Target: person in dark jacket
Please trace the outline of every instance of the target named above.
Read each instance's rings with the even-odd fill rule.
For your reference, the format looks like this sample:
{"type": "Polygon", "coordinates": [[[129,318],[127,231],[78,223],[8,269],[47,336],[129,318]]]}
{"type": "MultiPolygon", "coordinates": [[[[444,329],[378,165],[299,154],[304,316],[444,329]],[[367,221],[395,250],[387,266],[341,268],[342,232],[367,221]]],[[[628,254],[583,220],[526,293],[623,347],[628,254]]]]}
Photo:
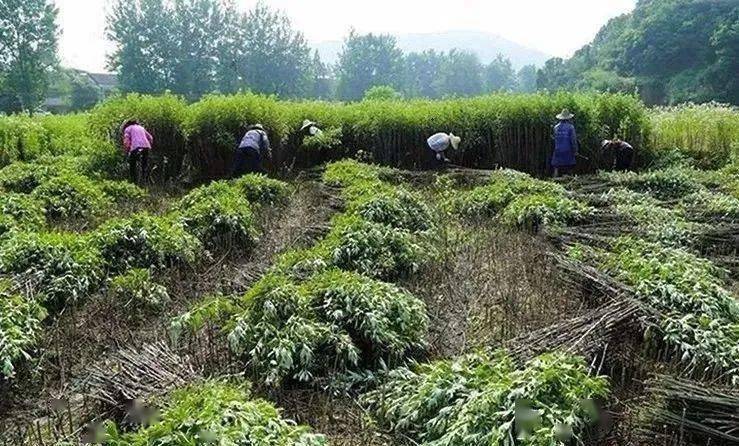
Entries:
{"type": "Polygon", "coordinates": [[[634,154],[634,147],[628,143],[617,138],[611,140],[604,140],[601,147],[604,152],[609,154],[609,157],[613,156],[614,161],[613,166],[613,170],[618,171],[625,171],[630,170],[633,162],[634,154]]]}
{"type": "Polygon", "coordinates": [[[238,145],[235,155],[234,167],[232,173],[232,178],[238,178],[246,174],[253,173],[259,173],[266,174],[266,170],[262,167],[262,158],[265,151],[271,158],[271,152],[270,143],[266,132],[261,124],[256,124],[248,127],[245,134],[238,145]]]}
{"type": "Polygon", "coordinates": [[[568,171],[576,165],[576,159],[578,152],[578,144],[576,130],[572,122],[574,116],[569,110],[565,109],[556,117],[559,122],[554,128],[554,134],[555,146],[551,161],[554,177],[558,177],[563,171],[568,171]]]}

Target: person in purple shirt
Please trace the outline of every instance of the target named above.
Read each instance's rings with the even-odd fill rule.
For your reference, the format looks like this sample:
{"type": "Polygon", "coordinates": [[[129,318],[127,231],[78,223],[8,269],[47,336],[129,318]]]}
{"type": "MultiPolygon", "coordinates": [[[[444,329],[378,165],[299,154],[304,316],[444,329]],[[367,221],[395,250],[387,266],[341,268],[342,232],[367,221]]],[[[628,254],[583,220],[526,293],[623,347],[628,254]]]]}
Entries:
{"type": "Polygon", "coordinates": [[[572,122],[574,115],[567,109],[565,109],[556,117],[559,121],[554,128],[554,134],[555,146],[551,161],[551,165],[553,169],[553,176],[558,177],[564,171],[568,171],[576,165],[576,159],[578,152],[578,142],[575,128],[572,122]]]}
{"type": "Polygon", "coordinates": [[[128,120],[122,125],[123,141],[123,147],[129,163],[129,174],[131,182],[138,184],[140,179],[146,182],[147,174],[149,153],[152,149],[153,139],[152,135],[141,125],[135,120],[128,120]],[[138,171],[140,161],[141,175],[139,176],[138,171]]]}
{"type": "Polygon", "coordinates": [[[234,158],[234,164],[230,178],[238,178],[246,174],[255,173],[265,174],[267,173],[262,164],[263,152],[271,158],[271,150],[269,138],[264,128],[261,124],[256,124],[248,126],[246,132],[238,145],[234,158]]]}

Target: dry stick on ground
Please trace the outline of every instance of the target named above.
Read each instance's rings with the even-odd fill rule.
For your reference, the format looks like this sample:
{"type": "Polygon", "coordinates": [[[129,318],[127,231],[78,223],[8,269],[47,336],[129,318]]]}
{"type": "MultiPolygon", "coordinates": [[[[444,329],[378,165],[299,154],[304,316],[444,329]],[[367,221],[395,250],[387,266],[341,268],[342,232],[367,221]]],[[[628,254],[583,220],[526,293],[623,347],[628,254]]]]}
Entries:
{"type": "Polygon", "coordinates": [[[640,432],[645,438],[669,437],[680,443],[687,441],[699,441],[714,445],[739,444],[739,391],[734,387],[709,386],[689,380],[663,375],[658,375],[646,383],[646,389],[650,397],[643,407],[644,415],[640,432]],[[659,425],[664,429],[657,429],[659,425]]]}
{"type": "Polygon", "coordinates": [[[191,357],[183,357],[172,351],[165,343],[160,343],[146,345],[139,349],[129,348],[122,350],[108,358],[104,363],[95,365],[85,383],[89,391],[88,396],[113,407],[119,406],[126,401],[131,400],[148,398],[165,394],[173,389],[194,381],[202,376],[202,371],[196,368],[191,357]]]}

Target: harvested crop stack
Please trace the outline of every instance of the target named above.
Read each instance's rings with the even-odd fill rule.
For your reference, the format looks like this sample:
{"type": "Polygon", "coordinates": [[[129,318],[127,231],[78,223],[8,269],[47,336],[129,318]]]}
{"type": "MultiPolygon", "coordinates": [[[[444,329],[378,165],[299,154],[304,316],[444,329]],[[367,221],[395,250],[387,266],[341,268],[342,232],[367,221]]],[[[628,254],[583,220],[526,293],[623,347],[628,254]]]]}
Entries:
{"type": "Polygon", "coordinates": [[[650,379],[645,388],[650,396],[643,408],[640,433],[651,441],[655,438],[669,442],[696,444],[707,443],[724,446],[739,444],[739,394],[736,387],[720,386],[662,375],[650,379]]]}

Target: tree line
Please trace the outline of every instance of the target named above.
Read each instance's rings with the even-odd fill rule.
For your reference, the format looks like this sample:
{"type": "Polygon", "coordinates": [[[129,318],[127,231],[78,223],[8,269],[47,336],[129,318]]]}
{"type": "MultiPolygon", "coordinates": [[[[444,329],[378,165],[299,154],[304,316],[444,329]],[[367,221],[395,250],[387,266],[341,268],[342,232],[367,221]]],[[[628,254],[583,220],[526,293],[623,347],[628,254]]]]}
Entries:
{"type": "MultiPolygon", "coordinates": [[[[115,45],[115,49],[108,57],[108,68],[117,73],[120,92],[159,93],[170,91],[193,101],[209,93],[231,93],[245,90],[288,98],[305,98],[359,100],[374,86],[390,87],[402,97],[422,97],[435,98],[477,95],[494,91],[535,91],[536,69],[532,64],[516,72],[507,58],[500,56],[489,64],[483,64],[475,54],[466,51],[403,53],[392,36],[349,32],[336,66],[328,66],[310,47],[303,33],[295,29],[287,16],[261,2],[248,12],[239,11],[233,0],[115,0],[107,18],[107,36],[115,45]]],[[[90,86],[68,70],[57,70],[57,11],[50,0],[4,0],[2,4],[0,43],[0,80],[2,87],[0,110],[33,110],[42,102],[49,89],[71,91],[78,108],[95,102],[96,97],[90,86]]]]}
{"type": "Polygon", "coordinates": [[[209,92],[230,93],[245,90],[288,98],[310,98],[352,100],[361,99],[367,90],[375,86],[390,86],[406,97],[430,97],[467,96],[502,90],[534,91],[535,69],[532,65],[521,72],[524,78],[521,83],[508,58],[500,57],[488,65],[483,65],[475,54],[457,50],[447,53],[431,51],[405,54],[398,48],[395,38],[389,35],[361,34],[351,31],[346,39],[337,66],[327,66],[309,46],[302,32],[295,30],[287,16],[259,2],[251,12],[239,13],[231,0],[120,0],[108,18],[109,27],[108,36],[116,45],[116,51],[109,57],[109,66],[118,73],[122,91],[154,93],[168,90],[194,100],[209,92]]]}
{"type": "MultiPolygon", "coordinates": [[[[354,101],[367,96],[377,98],[438,98],[471,96],[500,91],[531,92],[538,90],[590,90],[638,93],[649,103],[720,100],[739,104],[739,87],[736,74],[739,70],[739,9],[734,2],[719,0],[639,0],[634,12],[611,20],[590,43],[569,59],[552,58],[539,70],[533,64],[516,71],[509,60],[502,56],[484,65],[476,54],[462,50],[403,53],[391,35],[348,33],[337,63],[329,67],[309,45],[303,33],[295,29],[287,16],[261,2],[248,12],[239,11],[234,0],[115,0],[107,18],[107,36],[116,47],[108,57],[108,69],[117,72],[120,92],[160,93],[170,91],[193,101],[209,93],[232,93],[247,90],[289,99],[296,98],[354,101]]],[[[57,53],[57,12],[51,0],[1,0],[0,5],[0,111],[35,110],[50,90],[69,89],[78,109],[88,107],[100,97],[81,77],[67,74],[68,81],[60,82],[57,53]]]]}

